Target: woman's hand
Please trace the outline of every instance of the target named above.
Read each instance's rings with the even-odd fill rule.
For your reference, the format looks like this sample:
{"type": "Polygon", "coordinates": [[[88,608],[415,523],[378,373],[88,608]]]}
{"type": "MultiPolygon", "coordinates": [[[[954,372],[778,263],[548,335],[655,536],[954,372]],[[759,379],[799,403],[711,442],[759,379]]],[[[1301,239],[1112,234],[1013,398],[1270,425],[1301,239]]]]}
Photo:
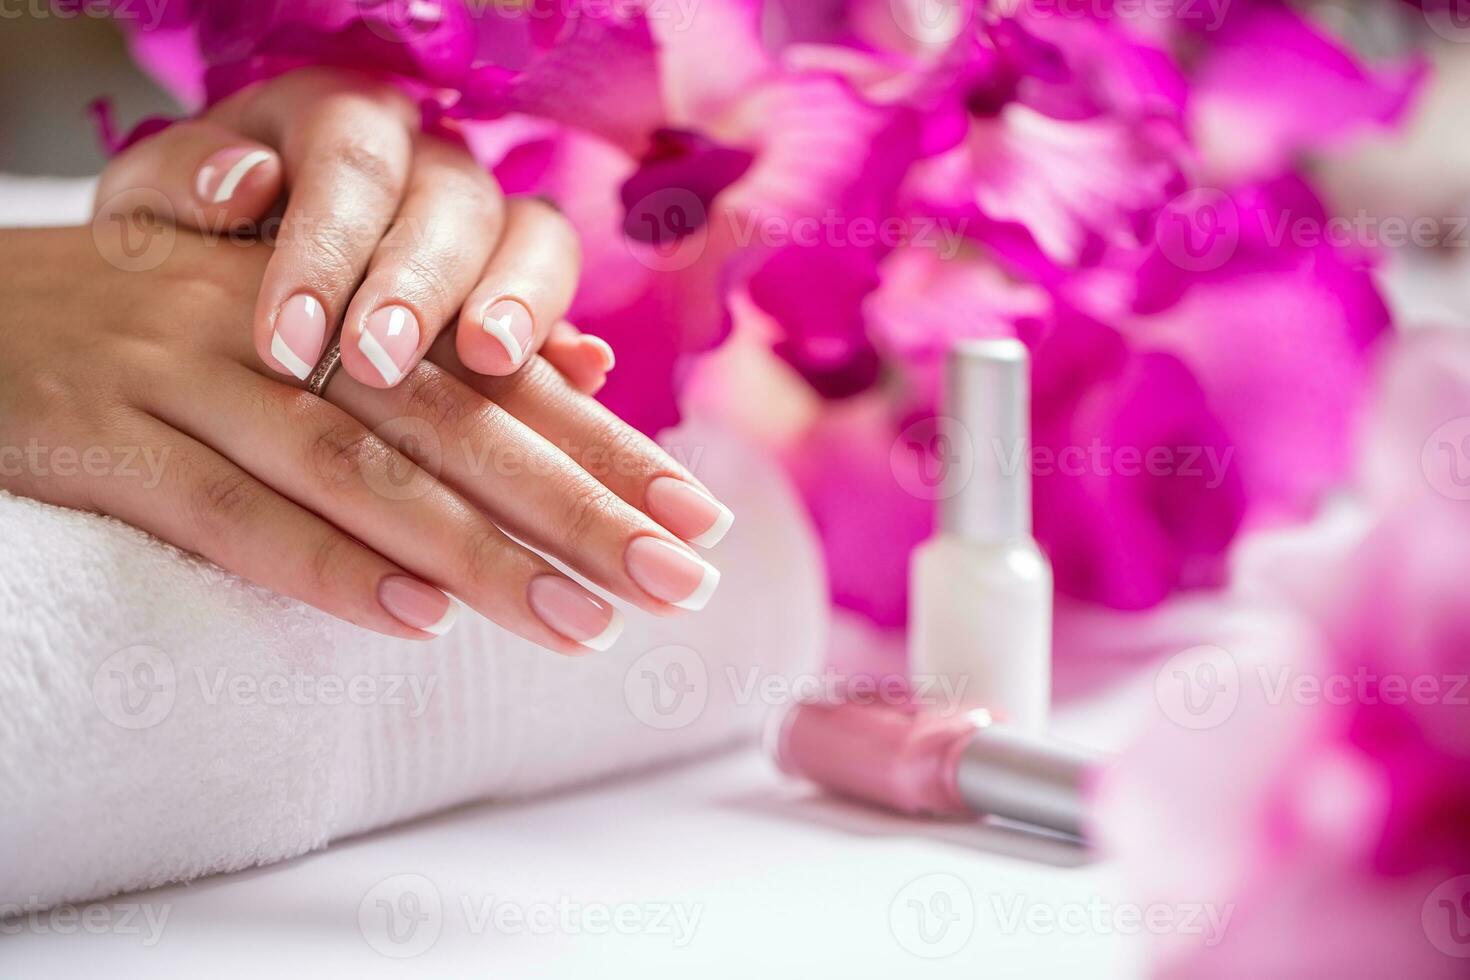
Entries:
{"type": "Polygon", "coordinates": [[[263,244],[216,242],[178,231],[165,260],[141,262],[109,221],[92,228],[0,232],[0,284],[8,298],[0,314],[0,486],[19,494],[117,517],[264,585],[380,633],[421,638],[447,628],[455,609],[446,592],[523,637],[564,652],[606,648],[620,628],[616,611],[520,542],[552,555],[605,589],[655,613],[700,608],[718,581],[718,573],[679,539],[706,539],[728,524],[728,513],[663,451],[571,386],[540,358],[509,378],[486,378],[464,369],[447,342],[391,391],[373,390],[339,371],[321,399],[259,366],[243,329],[272,252],[263,244]]]}
{"type": "Polygon", "coordinates": [[[357,381],[373,387],[394,387],[412,370],[443,330],[458,319],[457,348],[460,361],[477,373],[500,377],[512,373],[539,349],[584,391],[599,388],[614,363],[610,347],[564,322],[580,274],[576,232],[555,209],[535,199],[504,199],[497,184],[460,145],[421,133],[418,107],[395,86],[358,73],[312,67],[252,86],[213,107],[199,119],[175,125],[127,150],[106,169],[98,189],[98,208],[145,187],[161,194],[175,223],[215,236],[247,234],[271,238],[277,249],[265,274],[252,325],[256,352],[265,365],[303,380],[340,324],[343,368],[357,381]],[[277,236],[266,222],[284,194],[287,200],[277,236]]]}

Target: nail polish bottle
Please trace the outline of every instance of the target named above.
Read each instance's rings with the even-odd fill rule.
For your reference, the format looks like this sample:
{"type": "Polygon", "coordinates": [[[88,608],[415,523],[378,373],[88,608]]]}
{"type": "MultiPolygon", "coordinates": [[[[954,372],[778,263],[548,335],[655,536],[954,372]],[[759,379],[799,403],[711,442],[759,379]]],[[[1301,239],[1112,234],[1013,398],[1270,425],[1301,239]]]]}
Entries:
{"type": "Polygon", "coordinates": [[[914,552],[910,572],[909,668],[913,678],[946,681],[962,709],[983,707],[998,711],[1010,725],[1035,732],[1044,728],[1050,703],[1052,576],[1049,563],[1031,535],[1028,355],[1024,344],[1008,339],[962,342],[948,353],[945,410],[958,471],[941,496],[938,532],[914,552]]]}

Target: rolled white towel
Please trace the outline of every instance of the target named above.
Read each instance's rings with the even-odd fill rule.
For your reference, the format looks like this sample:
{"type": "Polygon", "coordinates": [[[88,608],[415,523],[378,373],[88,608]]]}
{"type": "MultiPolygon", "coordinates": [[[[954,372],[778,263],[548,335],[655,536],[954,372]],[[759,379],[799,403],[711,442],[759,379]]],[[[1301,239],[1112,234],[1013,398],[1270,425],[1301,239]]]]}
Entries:
{"type": "Polygon", "coordinates": [[[709,607],[697,614],[663,619],[628,610],[628,628],[612,651],[575,660],[532,647],[466,610],[451,633],[427,645],[370,634],[249,584],[115,521],[0,494],[0,755],[0,905],[11,911],[97,897],[282,860],[351,835],[471,800],[517,797],[692,756],[754,734],[765,711],[769,677],[816,668],[826,627],[826,599],[819,554],[798,502],[774,464],[713,430],[688,428],[676,440],[702,447],[699,474],[739,515],[735,527],[712,555],[724,577],[709,607]]]}

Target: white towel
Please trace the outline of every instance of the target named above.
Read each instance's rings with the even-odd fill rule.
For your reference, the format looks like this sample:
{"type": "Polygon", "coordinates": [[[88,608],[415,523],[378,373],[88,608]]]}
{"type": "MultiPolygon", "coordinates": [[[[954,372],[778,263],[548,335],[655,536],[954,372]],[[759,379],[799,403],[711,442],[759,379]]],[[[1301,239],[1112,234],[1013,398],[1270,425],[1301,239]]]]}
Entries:
{"type": "Polygon", "coordinates": [[[628,629],[611,652],[571,660],[540,650],[466,611],[450,634],[429,644],[382,638],[260,589],[114,521],[0,493],[0,722],[0,915],[287,859],[341,838],[470,800],[517,797],[693,756],[753,735],[772,697],[770,678],[814,667],[825,631],[825,591],[817,550],[797,502],[777,470],[758,455],[705,431],[700,474],[739,514],[736,527],[713,554],[725,577],[706,611],[671,619],[628,611],[628,629]]]}

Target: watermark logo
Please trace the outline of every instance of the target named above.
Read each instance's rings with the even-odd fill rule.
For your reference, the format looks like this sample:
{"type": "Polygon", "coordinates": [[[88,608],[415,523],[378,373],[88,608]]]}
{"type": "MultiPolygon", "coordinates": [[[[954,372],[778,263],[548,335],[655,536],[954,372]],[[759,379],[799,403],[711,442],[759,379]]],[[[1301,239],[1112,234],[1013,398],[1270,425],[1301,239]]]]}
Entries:
{"type": "Polygon", "coordinates": [[[647,268],[661,272],[673,272],[689,268],[702,257],[708,245],[708,217],[705,206],[699,197],[685,188],[668,187],[644,196],[628,208],[624,219],[625,243],[633,257],[647,268]]]}
{"type": "Polygon", "coordinates": [[[1460,501],[1470,500],[1470,417],[1458,417],[1439,426],[1426,441],[1421,452],[1421,465],[1427,481],[1435,491],[1450,499],[1460,501]]]}
{"type": "Polygon", "coordinates": [[[422,39],[439,27],[445,16],[442,0],[356,0],[362,21],[372,33],[387,41],[407,44],[422,39]]]}
{"type": "Polygon", "coordinates": [[[627,706],[634,716],[649,727],[661,730],[674,730],[688,726],[701,716],[708,702],[710,684],[707,665],[702,657],[690,647],[679,645],[665,645],[649,651],[630,664],[624,678],[624,698],[627,706]]]}
{"type": "Polygon", "coordinates": [[[926,45],[945,45],[957,39],[972,21],[974,0],[890,0],[890,11],[893,21],[904,34],[916,41],[926,45]]]}
{"type": "Polygon", "coordinates": [[[1423,14],[1428,25],[1435,34],[1453,43],[1470,43],[1470,0],[1427,0],[1422,5],[1423,14]]]}
{"type": "Polygon", "coordinates": [[[1470,959],[1470,875],[1462,875],[1443,882],[1432,891],[1422,906],[1421,921],[1426,936],[1436,949],[1450,957],[1470,959]]]}
{"type": "Polygon", "coordinates": [[[976,467],[976,454],[973,439],[968,429],[956,419],[944,415],[913,422],[901,432],[890,449],[890,467],[895,479],[905,492],[924,500],[942,500],[955,496],[969,483],[976,467]]]}
{"type": "Polygon", "coordinates": [[[118,727],[129,730],[141,730],[153,727],[166,719],[174,706],[177,695],[177,676],[174,661],[163,651],[146,643],[120,649],[102,661],[93,675],[92,692],[94,703],[105,718],[118,727]]]}
{"type": "Polygon", "coordinates": [[[1241,230],[1240,218],[1234,202],[1222,191],[1212,188],[1194,188],[1177,196],[1159,212],[1155,222],[1155,240],[1161,254],[1178,268],[1192,272],[1203,272],[1220,268],[1234,255],[1239,245],[1241,230]]]}
{"type": "Polygon", "coordinates": [[[373,434],[385,444],[397,450],[397,454],[381,459],[382,466],[369,454],[360,459],[362,479],[375,493],[388,500],[401,501],[419,499],[439,485],[437,479],[443,467],[443,445],[437,429],[422,417],[404,416],[390,419],[373,429],[373,434]]]}
{"type": "Polygon", "coordinates": [[[1156,701],[1166,717],[1179,726],[1194,730],[1213,728],[1227,721],[1235,711],[1240,697],[1240,672],[1235,657],[1219,646],[1201,645],[1177,653],[1164,663],[1155,676],[1155,693],[1156,701]]]}
{"type": "Polygon", "coordinates": [[[927,959],[940,959],[952,956],[964,948],[974,933],[976,922],[974,897],[967,884],[958,876],[947,873],[932,873],[917,878],[907,884],[890,902],[889,917],[890,931],[900,946],[913,955],[927,959]]]}
{"type": "Polygon", "coordinates": [[[391,876],[378,882],[363,896],[358,909],[359,931],[369,946],[382,955],[397,959],[405,959],[419,956],[430,950],[437,942],[443,930],[443,901],[437,886],[424,875],[404,873],[391,876]]]}
{"type": "Polygon", "coordinates": [[[94,244],[102,258],[117,269],[126,272],[141,272],[153,270],[163,264],[172,253],[178,236],[172,205],[160,191],[150,188],[134,188],[114,195],[100,205],[91,225],[94,244]]]}

